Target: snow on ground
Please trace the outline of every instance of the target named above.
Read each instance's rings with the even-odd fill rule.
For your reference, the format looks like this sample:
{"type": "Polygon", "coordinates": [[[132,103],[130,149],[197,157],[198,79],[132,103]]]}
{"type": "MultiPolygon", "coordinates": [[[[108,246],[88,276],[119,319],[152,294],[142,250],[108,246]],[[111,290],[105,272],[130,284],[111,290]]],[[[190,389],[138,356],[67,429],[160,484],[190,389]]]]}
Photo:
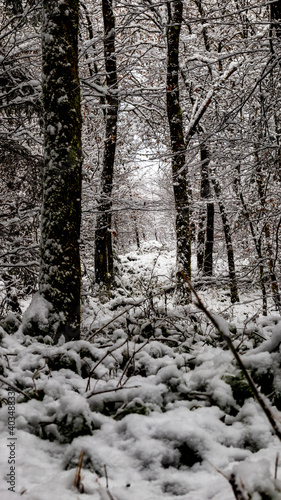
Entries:
{"type": "MultiPolygon", "coordinates": [[[[0,422],[0,500],[23,498],[33,500],[74,500],[88,498],[95,500],[208,500],[230,500],[235,498],[231,484],[247,499],[281,499],[281,472],[278,460],[280,445],[261,409],[255,401],[232,356],[214,329],[194,305],[175,306],[172,292],[159,293],[174,280],[175,253],[154,242],[120,257],[117,287],[110,301],[100,300],[91,292],[89,283],[84,282],[84,340],[53,346],[49,339],[24,337],[13,314],[0,323],[0,373],[1,395],[0,422]],[[15,436],[9,435],[13,421],[13,411],[9,420],[9,397],[16,395],[15,436]],[[16,463],[16,481],[15,492],[8,481],[12,463],[14,440],[16,463]],[[82,451],[84,455],[80,477],[77,465],[82,451]]],[[[198,291],[210,310],[221,315],[228,324],[232,339],[257,384],[273,405],[274,416],[280,420],[281,396],[280,344],[281,318],[274,312],[263,318],[257,292],[244,290],[240,304],[230,305],[227,288],[205,286],[198,291]]]]}

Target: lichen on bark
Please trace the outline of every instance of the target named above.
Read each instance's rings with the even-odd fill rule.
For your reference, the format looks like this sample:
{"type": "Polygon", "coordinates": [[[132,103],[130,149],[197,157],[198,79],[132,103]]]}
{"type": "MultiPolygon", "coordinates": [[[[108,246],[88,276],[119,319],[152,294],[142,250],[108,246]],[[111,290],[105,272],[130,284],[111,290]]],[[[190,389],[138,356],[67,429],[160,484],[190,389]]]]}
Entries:
{"type": "Polygon", "coordinates": [[[43,0],[42,56],[43,60],[43,95],[45,128],[44,139],[44,164],[43,203],[41,225],[41,257],[39,283],[39,292],[51,305],[49,316],[50,332],[56,342],[63,333],[66,340],[80,338],[80,283],[81,279],[79,247],[81,214],[81,189],[82,167],[80,88],[78,69],[78,30],[79,0],[66,0],[58,2],[54,0],[43,0]]]}

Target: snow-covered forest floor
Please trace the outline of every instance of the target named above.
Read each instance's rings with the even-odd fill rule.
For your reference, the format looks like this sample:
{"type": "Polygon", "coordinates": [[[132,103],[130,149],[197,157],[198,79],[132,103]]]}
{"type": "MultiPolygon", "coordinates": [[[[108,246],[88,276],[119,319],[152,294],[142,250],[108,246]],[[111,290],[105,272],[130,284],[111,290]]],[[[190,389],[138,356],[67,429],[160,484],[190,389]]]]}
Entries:
{"type": "MultiPolygon", "coordinates": [[[[91,283],[91,270],[87,269],[83,291],[84,340],[53,346],[50,338],[33,338],[23,333],[29,321],[28,310],[19,322],[13,314],[0,323],[0,376],[1,380],[0,439],[0,500],[23,498],[33,500],[73,500],[90,498],[94,500],[157,500],[161,499],[196,500],[230,500],[235,498],[231,484],[246,499],[281,499],[281,465],[278,461],[280,444],[225,344],[208,320],[194,305],[176,306],[171,292],[161,293],[174,280],[175,252],[161,248],[156,244],[145,244],[140,251],[134,251],[119,257],[117,287],[111,300],[96,296],[91,283]],[[7,399],[16,387],[15,423],[16,493],[8,489],[10,441],[7,399]]],[[[281,318],[273,309],[267,317],[262,316],[258,290],[242,290],[240,304],[230,305],[228,287],[200,287],[198,292],[209,310],[219,314],[228,322],[233,342],[260,390],[271,401],[273,414],[280,420],[281,398],[281,367],[279,345],[281,334],[281,318]]],[[[44,323],[44,305],[38,301],[37,312],[44,323]]]]}

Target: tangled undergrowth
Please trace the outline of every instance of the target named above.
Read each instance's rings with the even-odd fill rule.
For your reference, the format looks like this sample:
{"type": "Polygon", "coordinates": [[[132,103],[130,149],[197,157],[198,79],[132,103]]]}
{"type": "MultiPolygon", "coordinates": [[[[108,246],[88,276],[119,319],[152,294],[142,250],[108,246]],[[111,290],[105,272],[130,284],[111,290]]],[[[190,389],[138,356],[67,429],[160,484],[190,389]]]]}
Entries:
{"type": "MultiPolygon", "coordinates": [[[[141,290],[131,298],[126,284],[119,283],[120,290],[112,300],[102,305],[95,299],[84,301],[85,332],[83,340],[53,345],[49,336],[39,337],[23,334],[28,318],[28,312],[21,321],[12,313],[1,321],[0,333],[1,433],[1,446],[5,444],[7,425],[7,404],[9,391],[16,392],[16,432],[18,439],[18,467],[17,494],[32,500],[43,500],[51,495],[65,499],[79,498],[127,500],[133,498],[198,500],[206,499],[227,500],[235,497],[242,499],[281,499],[281,489],[278,453],[280,445],[227,346],[209,321],[194,305],[175,306],[171,291],[157,293],[155,281],[162,286],[160,278],[155,278],[156,266],[152,260],[153,273],[149,283],[143,280],[141,290]],[[41,465],[47,473],[39,474],[41,465]],[[80,459],[79,474],[76,469],[80,459]]],[[[266,397],[277,420],[281,409],[281,364],[280,359],[281,317],[274,313],[265,318],[254,313],[249,307],[239,305],[239,313],[229,309],[224,312],[229,328],[232,341],[261,393],[266,397]]],[[[7,461],[4,453],[0,460],[2,479],[4,485],[7,461]]],[[[133,262],[136,272],[130,286],[136,290],[136,276],[141,267],[127,258],[127,263],[133,262]]],[[[9,493],[4,486],[1,496],[9,493]]],[[[216,299],[217,306],[222,308],[222,303],[216,299]]]]}

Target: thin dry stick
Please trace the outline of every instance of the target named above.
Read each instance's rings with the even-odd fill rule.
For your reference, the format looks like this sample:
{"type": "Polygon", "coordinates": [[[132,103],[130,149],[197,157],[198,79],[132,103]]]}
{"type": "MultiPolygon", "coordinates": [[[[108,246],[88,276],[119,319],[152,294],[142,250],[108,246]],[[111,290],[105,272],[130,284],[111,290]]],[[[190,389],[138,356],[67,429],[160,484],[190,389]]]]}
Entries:
{"type": "MultiPolygon", "coordinates": [[[[150,339],[149,339],[140,347],[135,351],[133,353],[130,357],[126,364],[120,379],[118,382],[117,386],[120,386],[123,379],[130,365],[134,360],[135,357],[137,353],[143,349],[146,345],[150,343],[150,339]]],[[[128,377],[126,381],[123,384],[123,385],[128,381],[129,377],[128,377]]],[[[152,340],[154,340],[153,338],[152,340]]],[[[135,349],[135,346],[134,347],[135,349]]]]}
{"type": "Polygon", "coordinates": [[[113,318],[111,320],[98,330],[96,331],[85,340],[89,341],[92,340],[95,336],[101,332],[109,325],[117,319],[136,306],[140,305],[139,304],[135,304],[131,306],[117,315],[113,318]]]}
{"type": "Polygon", "coordinates": [[[77,488],[80,493],[83,493],[84,491],[84,487],[82,482],[81,471],[84,458],[85,452],[84,450],[81,450],[79,457],[77,466],[76,471],[74,482],[74,486],[77,488]]]}
{"type": "Polygon", "coordinates": [[[106,464],[105,463],[104,468],[106,483],[106,490],[107,494],[110,499],[110,500],[114,500],[114,498],[110,492],[109,490],[109,486],[108,477],[106,464]]]}
{"type": "Polygon", "coordinates": [[[23,391],[12,384],[6,381],[1,378],[0,377],[0,382],[1,382],[7,385],[13,389],[15,391],[22,394],[23,395],[30,400],[33,399],[24,392],[23,391]]]}
{"type": "Polygon", "coordinates": [[[149,297],[144,298],[132,305],[131,306],[120,313],[113,318],[111,320],[98,330],[96,331],[85,340],[89,341],[92,340],[96,335],[103,331],[106,327],[112,323],[117,319],[135,307],[137,307],[146,301],[157,296],[164,294],[162,293],[167,293],[174,290],[176,286],[171,286],[163,288],[160,292],[159,292],[149,297]]]}
{"type": "Polygon", "coordinates": [[[134,386],[124,387],[124,384],[122,387],[118,387],[110,389],[100,390],[102,391],[93,392],[86,397],[87,399],[93,396],[102,394],[112,392],[116,392],[120,390],[127,389],[133,389],[142,387],[140,386],[134,386]]]}
{"type": "Polygon", "coordinates": [[[103,362],[106,357],[110,355],[116,350],[123,346],[127,341],[127,338],[124,342],[114,347],[110,350],[108,350],[104,356],[100,359],[92,369],[89,374],[88,380],[86,388],[86,393],[90,388],[90,383],[91,377],[98,366],[103,362]]]}
{"type": "Polygon", "coordinates": [[[236,475],[232,473],[230,476],[230,478],[228,479],[233,491],[236,500],[246,500],[249,498],[247,492],[245,492],[246,496],[244,494],[237,480],[237,476],[236,475]]]}
{"type": "Polygon", "coordinates": [[[199,309],[203,311],[217,329],[223,339],[227,344],[234,356],[251,389],[255,398],[259,404],[267,418],[273,429],[276,435],[281,442],[281,431],[277,422],[277,421],[273,415],[271,409],[267,404],[258,390],[251,376],[248,372],[240,356],[236,350],[229,336],[228,332],[224,331],[214,316],[207,310],[193,286],[190,282],[182,270],[181,273],[184,279],[188,284],[191,290],[194,294],[197,300],[197,303],[195,303],[199,309]]]}
{"type": "Polygon", "coordinates": [[[274,477],[276,481],[277,478],[278,469],[279,459],[279,453],[277,453],[275,463],[275,473],[274,477]]]}
{"type": "Polygon", "coordinates": [[[106,481],[106,489],[108,489],[108,480],[107,467],[105,463],[104,465],[104,469],[106,481]]]}
{"type": "Polygon", "coordinates": [[[228,481],[231,487],[233,492],[236,499],[237,500],[247,500],[237,483],[236,480],[236,476],[233,474],[229,475],[231,476],[229,477],[226,475],[220,470],[215,467],[210,461],[206,459],[207,462],[220,474],[228,481]]]}
{"type": "MultiPolygon", "coordinates": [[[[121,383],[130,365],[134,358],[134,352],[129,358],[127,362],[126,363],[121,376],[118,382],[117,387],[122,385],[121,384],[121,383]]],[[[134,350],[135,348],[136,341],[134,344],[134,350]]]]}

